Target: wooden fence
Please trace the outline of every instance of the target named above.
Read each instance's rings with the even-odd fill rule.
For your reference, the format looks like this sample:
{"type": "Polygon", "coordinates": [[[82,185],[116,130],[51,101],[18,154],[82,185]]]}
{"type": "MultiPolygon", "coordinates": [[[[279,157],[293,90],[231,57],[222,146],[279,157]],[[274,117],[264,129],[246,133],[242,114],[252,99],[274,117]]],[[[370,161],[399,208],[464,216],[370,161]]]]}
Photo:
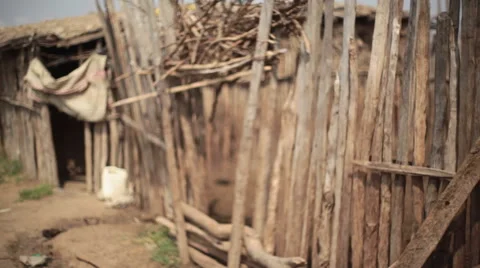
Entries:
{"type": "MultiPolygon", "coordinates": [[[[307,259],[311,267],[388,267],[398,259],[463,161],[478,134],[477,127],[478,51],[477,2],[464,0],[460,19],[460,1],[450,1],[448,12],[439,15],[435,24],[435,34],[432,41],[429,0],[411,0],[406,38],[402,37],[403,1],[380,0],[377,7],[366,82],[359,81],[359,68],[363,67],[355,32],[357,7],[354,0],[346,2],[343,8],[343,36],[337,62],[333,33],[336,7],[333,0],[308,1],[304,27],[300,34],[281,38],[272,25],[272,34],[276,35],[274,47],[263,48],[260,39],[269,33],[272,9],[279,13],[272,1],[265,1],[260,14],[256,50],[251,70],[201,79],[185,76],[164,79],[167,75],[206,68],[209,59],[186,66],[180,52],[175,61],[179,64],[167,69],[161,62],[167,51],[174,54],[176,47],[189,38],[185,32],[176,33],[172,27],[163,28],[155,24],[152,1],[136,0],[135,5],[151,11],[147,17],[133,6],[123,6],[123,15],[112,15],[113,6],[107,1],[108,12],[103,14],[105,32],[119,87],[113,107],[139,124],[145,134],[125,129],[125,140],[117,146],[125,157],[123,165],[132,173],[142,197],[162,215],[175,222],[160,218],[177,236],[182,257],[186,264],[189,255],[198,263],[206,256],[215,258],[215,265],[237,267],[241,261],[252,267],[261,264],[270,267],[295,267],[307,259]],[[220,225],[195,213],[208,212],[207,193],[212,191],[212,181],[220,168],[235,179],[232,225],[220,225]],[[147,132],[166,142],[166,150],[145,139],[147,132]],[[251,208],[252,228],[243,228],[246,204],[251,208]],[[286,50],[276,56],[277,62],[263,66],[264,55],[286,50]],[[204,226],[208,234],[200,238],[196,225],[204,226]],[[226,228],[225,234],[211,233],[217,228],[226,228]],[[157,93],[167,89],[175,96],[157,93]],[[246,253],[241,251],[243,235],[246,253]],[[194,213],[187,203],[199,210],[194,213]],[[283,259],[275,256],[300,257],[283,259]],[[221,244],[210,243],[219,239],[221,244]]],[[[426,267],[470,267],[480,263],[478,193],[476,189],[427,262],[426,267]]],[[[209,31],[197,24],[201,19],[189,17],[186,21],[178,21],[167,1],[161,1],[160,11],[164,14],[163,25],[182,23],[194,34],[209,31]]],[[[200,37],[197,45],[189,47],[189,58],[202,46],[200,37]]],[[[223,40],[237,41],[231,35],[223,40]]]]}

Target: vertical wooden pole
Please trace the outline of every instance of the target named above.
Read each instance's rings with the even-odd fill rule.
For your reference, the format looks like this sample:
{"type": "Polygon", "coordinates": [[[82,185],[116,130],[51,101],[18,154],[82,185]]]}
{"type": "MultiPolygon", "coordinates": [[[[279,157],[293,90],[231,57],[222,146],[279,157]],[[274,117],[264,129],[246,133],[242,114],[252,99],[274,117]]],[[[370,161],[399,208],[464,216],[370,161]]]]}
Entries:
{"type": "Polygon", "coordinates": [[[337,142],[339,126],[339,117],[338,119],[340,100],[340,83],[338,73],[337,74],[334,85],[333,99],[329,121],[330,121],[327,137],[327,145],[326,149],[327,153],[327,160],[325,172],[325,178],[323,183],[322,204],[322,211],[320,219],[322,227],[319,233],[321,250],[319,256],[320,267],[327,266],[330,262],[330,257],[332,253],[332,237],[331,235],[333,231],[333,209],[335,202],[335,186],[336,188],[335,171],[337,142]]]}
{"type": "Polygon", "coordinates": [[[263,105],[259,138],[259,149],[260,153],[259,160],[259,165],[257,175],[258,176],[256,188],[255,205],[253,224],[254,228],[260,236],[260,240],[264,238],[264,232],[266,216],[268,185],[268,180],[271,170],[271,154],[273,143],[272,139],[273,137],[273,127],[275,116],[274,111],[275,113],[277,95],[276,91],[278,85],[275,77],[272,74],[269,79],[270,81],[268,86],[264,90],[264,94],[265,105],[263,105]]]}
{"type": "MultiPolygon", "coordinates": [[[[323,4],[323,0],[318,0],[314,1],[308,1],[307,20],[304,27],[307,38],[309,39],[311,50],[309,55],[305,48],[307,44],[301,44],[300,55],[296,80],[296,98],[298,114],[298,118],[292,163],[291,186],[289,199],[288,203],[289,207],[287,219],[289,222],[286,232],[287,242],[287,255],[300,255],[305,258],[307,257],[307,250],[311,241],[304,236],[302,245],[302,233],[303,225],[302,221],[305,211],[302,209],[295,209],[306,207],[305,197],[307,193],[308,179],[308,171],[309,167],[312,141],[312,118],[315,92],[318,86],[318,78],[315,69],[317,65],[320,53],[320,32],[322,22],[323,4]]],[[[312,185],[314,180],[310,180],[312,185]]],[[[309,228],[308,223],[305,228],[309,228]]]]}
{"type": "MultiPolygon", "coordinates": [[[[461,2],[462,15],[461,13],[460,52],[460,66],[458,106],[458,138],[457,147],[458,152],[457,159],[457,167],[463,162],[479,132],[476,128],[478,128],[478,110],[475,106],[479,104],[479,92],[476,88],[476,72],[475,68],[476,48],[478,44],[478,30],[477,32],[478,19],[479,1],[471,0],[465,0],[461,2]]],[[[465,231],[465,235],[461,236],[457,231],[455,234],[454,241],[454,258],[456,262],[460,259],[456,257],[458,251],[462,251],[463,245],[466,239],[477,242],[480,237],[480,228],[475,222],[479,220],[478,205],[480,194],[478,190],[474,190],[471,196],[467,201],[466,208],[455,221],[457,226],[461,226],[465,231]]],[[[450,10],[451,14],[454,15],[456,11],[450,10]]]]}
{"type": "MultiPolygon", "coordinates": [[[[288,195],[284,194],[288,191],[286,185],[291,172],[291,160],[295,137],[295,128],[296,120],[295,105],[293,97],[295,89],[288,83],[283,83],[280,88],[284,87],[289,91],[289,95],[285,98],[281,113],[281,122],[279,140],[277,146],[277,151],[273,165],[270,186],[267,214],[267,218],[264,233],[264,245],[267,252],[273,253],[275,247],[277,255],[283,255],[285,247],[284,238],[285,240],[285,232],[283,231],[286,227],[286,220],[284,216],[286,213],[286,202],[281,202],[278,196],[282,196],[284,200],[288,199],[288,195]],[[280,239],[275,239],[278,234],[280,239]],[[279,211],[277,214],[277,207],[279,211]]],[[[296,58],[296,51],[291,50],[285,54],[285,60],[280,61],[278,73],[279,76],[289,66],[293,65],[292,59],[296,58]]]]}
{"type": "MultiPolygon", "coordinates": [[[[233,209],[231,244],[228,255],[228,268],[238,268],[240,264],[240,260],[242,245],[242,241],[244,222],[245,198],[249,167],[249,158],[251,153],[253,132],[253,124],[255,120],[257,109],[260,84],[263,73],[264,59],[252,62],[252,79],[250,85],[246,111],[245,114],[243,129],[239,148],[235,178],[235,197],[233,209]]],[[[257,35],[257,42],[255,52],[255,57],[263,57],[267,48],[267,40],[270,33],[271,20],[274,2],[273,0],[265,0],[262,6],[259,25],[259,31],[257,35]]]]}
{"type": "MultiPolygon", "coordinates": [[[[322,238],[323,233],[322,224],[323,197],[325,176],[326,172],[327,152],[328,118],[330,103],[332,78],[333,56],[333,31],[334,17],[333,13],[334,7],[334,0],[327,0],[325,3],[325,30],[323,39],[320,63],[319,90],[316,103],[315,128],[313,140],[313,146],[308,175],[310,180],[314,180],[314,188],[313,221],[313,234],[311,243],[312,247],[312,263],[313,267],[319,267],[321,260],[321,248],[324,246],[322,238]]],[[[344,22],[350,21],[353,25],[355,20],[355,15],[351,16],[350,12],[355,12],[355,5],[354,1],[348,1],[346,7],[347,13],[350,14],[346,18],[344,22]]],[[[348,31],[352,27],[345,27],[348,36],[348,31]]]]}
{"type": "MultiPolygon", "coordinates": [[[[415,166],[424,166],[426,161],[426,135],[427,107],[429,87],[429,72],[430,50],[430,7],[429,0],[421,0],[417,2],[418,22],[418,26],[416,38],[417,42],[416,46],[415,85],[415,95],[414,128],[413,161],[415,166]]],[[[423,177],[416,176],[412,178],[413,217],[412,233],[414,234],[422,222],[424,217],[425,197],[423,183],[423,177]]]]}
{"type": "MultiPolygon", "coordinates": [[[[185,267],[191,263],[188,250],[188,242],[185,227],[185,221],[181,205],[182,200],[180,179],[178,175],[177,165],[175,155],[175,146],[171,121],[171,115],[170,111],[172,106],[171,101],[171,97],[167,94],[160,95],[161,109],[161,118],[163,134],[167,148],[169,148],[166,152],[166,160],[170,186],[170,190],[173,201],[174,215],[177,231],[177,242],[182,263],[185,267]]],[[[163,13],[162,22],[166,25],[175,25],[174,16],[176,12],[174,5],[170,0],[161,0],[159,6],[163,13]]],[[[153,35],[154,55],[154,61],[161,67],[156,70],[155,74],[158,80],[164,72],[162,63],[164,54],[166,53],[166,49],[160,49],[161,45],[165,46],[165,43],[159,43],[155,40],[156,34],[153,35]]],[[[157,22],[153,9],[147,12],[149,26],[152,31],[159,31],[157,22]]],[[[168,27],[164,37],[167,44],[175,43],[176,38],[175,29],[172,27],[168,27]]],[[[156,90],[164,91],[167,85],[161,82],[156,90]]],[[[147,4],[153,5],[152,0],[144,0],[147,4]]]]}
{"type": "Polygon", "coordinates": [[[92,158],[93,154],[92,133],[91,127],[89,122],[84,122],[84,129],[85,151],[85,172],[86,184],[87,192],[92,193],[94,193],[93,182],[93,163],[92,158]]]}
{"type": "MultiPolygon", "coordinates": [[[[393,126],[394,117],[393,117],[395,89],[397,73],[397,67],[401,25],[403,1],[391,2],[391,12],[392,20],[389,56],[388,65],[388,71],[386,75],[385,106],[383,129],[383,145],[382,160],[391,164],[393,150],[392,146],[393,126]]],[[[383,173],[381,181],[381,201],[380,208],[379,231],[378,262],[378,267],[387,267],[389,263],[390,233],[392,214],[391,216],[392,188],[391,190],[393,175],[383,173]]]]}
{"type": "MultiPolygon", "coordinates": [[[[376,259],[378,248],[378,223],[380,211],[379,201],[380,195],[380,181],[379,179],[360,172],[355,172],[353,180],[353,198],[354,202],[353,217],[352,242],[353,248],[352,267],[371,267],[372,263],[376,263],[376,259]]],[[[372,44],[372,50],[366,86],[366,90],[360,129],[361,141],[355,149],[357,159],[369,159],[372,146],[372,142],[373,132],[377,115],[377,111],[380,92],[380,86],[382,71],[384,64],[387,36],[389,9],[388,1],[379,1],[375,22],[375,25],[372,44]]]]}
{"type": "Polygon", "coordinates": [[[332,224],[332,237],[331,246],[330,267],[345,267],[348,261],[343,258],[348,259],[348,236],[350,227],[348,223],[351,221],[350,208],[350,199],[352,186],[351,174],[351,159],[353,161],[354,145],[352,133],[356,133],[356,119],[358,88],[351,88],[358,86],[356,78],[352,79],[352,75],[358,75],[356,72],[356,66],[350,66],[350,63],[356,64],[355,21],[356,21],[355,6],[355,1],[347,1],[345,7],[345,12],[343,32],[342,53],[340,65],[340,92],[338,122],[338,132],[335,165],[335,171],[334,206],[332,224]],[[349,73],[352,69],[356,74],[349,73]],[[352,55],[355,59],[349,59],[352,55]],[[349,84],[353,81],[353,85],[349,84]]]}
{"type": "MultiPolygon", "coordinates": [[[[397,161],[402,164],[408,164],[410,151],[412,140],[411,130],[413,126],[413,115],[415,90],[414,76],[415,78],[415,59],[417,28],[418,15],[417,8],[417,0],[411,1],[410,13],[413,19],[409,20],[408,32],[408,36],[402,84],[401,101],[399,113],[400,114],[397,150],[397,161]]],[[[407,199],[407,195],[411,197],[411,187],[405,187],[411,185],[411,183],[404,183],[407,181],[411,182],[411,177],[397,175],[393,182],[392,199],[392,224],[391,237],[390,262],[394,262],[401,254],[406,239],[410,239],[410,233],[411,222],[404,216],[409,216],[413,209],[411,199],[407,199]],[[405,215],[403,211],[407,211],[410,213],[405,215]]]]}

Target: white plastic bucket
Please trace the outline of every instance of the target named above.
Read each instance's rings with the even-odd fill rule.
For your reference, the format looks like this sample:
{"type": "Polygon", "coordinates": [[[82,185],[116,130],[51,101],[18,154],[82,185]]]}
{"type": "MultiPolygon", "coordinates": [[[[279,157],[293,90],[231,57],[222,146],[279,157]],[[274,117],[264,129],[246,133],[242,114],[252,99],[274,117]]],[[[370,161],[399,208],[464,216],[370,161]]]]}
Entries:
{"type": "Polygon", "coordinates": [[[118,197],[124,196],[128,194],[128,187],[127,182],[128,178],[128,174],[126,170],[113,166],[108,166],[104,168],[102,175],[102,192],[103,198],[108,199],[114,199],[118,197]]]}

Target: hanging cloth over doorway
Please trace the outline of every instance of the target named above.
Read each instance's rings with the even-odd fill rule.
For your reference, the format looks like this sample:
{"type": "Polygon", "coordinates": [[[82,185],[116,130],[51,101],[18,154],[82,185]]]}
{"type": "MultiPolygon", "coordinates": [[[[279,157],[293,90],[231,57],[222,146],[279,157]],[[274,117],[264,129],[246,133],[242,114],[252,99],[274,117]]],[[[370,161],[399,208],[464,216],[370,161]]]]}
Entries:
{"type": "Polygon", "coordinates": [[[71,116],[83,121],[94,122],[102,121],[106,117],[107,109],[107,102],[109,83],[105,72],[106,60],[106,56],[97,54],[92,54],[82,65],[67,75],[57,79],[53,78],[47,69],[38,58],[33,59],[30,63],[27,73],[24,80],[29,93],[29,97],[38,102],[43,103],[47,103],[53,105],[61,111],[71,116]]]}

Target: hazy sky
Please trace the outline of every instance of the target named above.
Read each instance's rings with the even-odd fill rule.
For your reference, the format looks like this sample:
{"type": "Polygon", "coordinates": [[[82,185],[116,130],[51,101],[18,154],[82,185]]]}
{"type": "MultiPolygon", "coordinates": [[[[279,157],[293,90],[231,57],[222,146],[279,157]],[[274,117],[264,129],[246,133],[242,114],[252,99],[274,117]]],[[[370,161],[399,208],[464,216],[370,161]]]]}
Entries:
{"type": "MultiPolygon", "coordinates": [[[[0,26],[9,26],[36,22],[49,19],[83,15],[95,11],[94,0],[0,0],[0,26]]],[[[357,0],[357,3],[362,4],[375,6],[377,4],[377,0],[357,0]]],[[[432,0],[432,13],[436,13],[436,7],[438,0],[432,0]]],[[[410,0],[405,0],[405,8],[408,9],[410,0]]],[[[445,0],[440,1],[445,3],[445,0]]]]}

